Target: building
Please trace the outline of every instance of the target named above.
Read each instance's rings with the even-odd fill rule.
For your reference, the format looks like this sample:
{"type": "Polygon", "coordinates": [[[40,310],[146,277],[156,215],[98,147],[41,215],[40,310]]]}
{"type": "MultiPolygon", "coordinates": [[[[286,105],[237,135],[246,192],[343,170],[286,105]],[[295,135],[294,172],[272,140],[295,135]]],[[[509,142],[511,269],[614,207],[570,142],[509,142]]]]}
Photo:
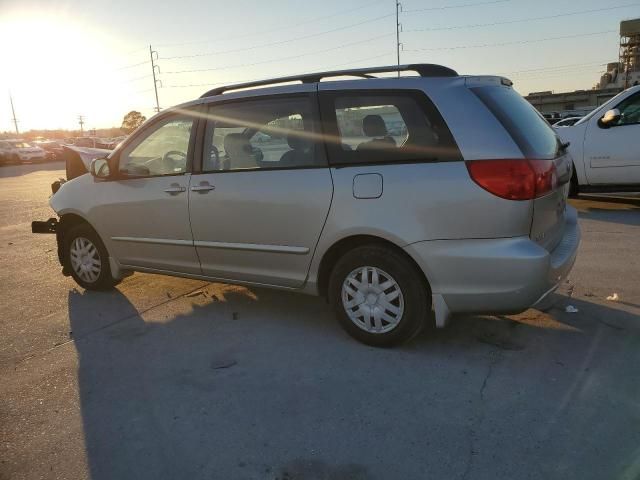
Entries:
{"type": "Polygon", "coordinates": [[[608,63],[607,70],[592,90],[577,90],[573,92],[557,93],[549,91],[531,93],[525,98],[543,114],[556,114],[562,117],[577,115],[583,115],[606,102],[611,98],[627,88],[640,83],[640,19],[621,21],[620,26],[620,35],[619,58],[617,62],[608,63]]]}
{"type": "Polygon", "coordinates": [[[559,93],[554,93],[550,91],[538,92],[534,92],[525,97],[528,101],[542,113],[545,114],[560,113],[562,117],[577,116],[582,116],[604,103],[622,91],[622,87],[612,86],[610,87],[593,89],[591,90],[577,90],[573,92],[559,93]]]}
{"type": "Polygon", "coordinates": [[[620,34],[619,61],[607,64],[607,72],[603,74],[597,86],[599,88],[616,87],[624,89],[640,83],[640,19],[622,21],[620,24],[620,34]]]}

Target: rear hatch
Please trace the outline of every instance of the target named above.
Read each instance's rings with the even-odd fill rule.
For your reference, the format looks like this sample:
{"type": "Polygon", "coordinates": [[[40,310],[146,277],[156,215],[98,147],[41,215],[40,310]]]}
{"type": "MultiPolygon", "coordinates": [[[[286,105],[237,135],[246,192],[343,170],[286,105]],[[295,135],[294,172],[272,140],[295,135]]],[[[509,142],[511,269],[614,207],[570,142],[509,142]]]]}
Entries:
{"type": "Polygon", "coordinates": [[[564,232],[568,187],[572,172],[572,159],[552,128],[533,106],[529,103],[510,86],[511,82],[501,78],[500,82],[470,88],[495,116],[521,150],[524,158],[510,160],[529,167],[522,167],[517,173],[526,172],[519,178],[526,178],[532,188],[523,188],[519,196],[511,197],[515,200],[533,200],[533,209],[530,238],[549,251],[553,250],[562,239],[564,232]]]}

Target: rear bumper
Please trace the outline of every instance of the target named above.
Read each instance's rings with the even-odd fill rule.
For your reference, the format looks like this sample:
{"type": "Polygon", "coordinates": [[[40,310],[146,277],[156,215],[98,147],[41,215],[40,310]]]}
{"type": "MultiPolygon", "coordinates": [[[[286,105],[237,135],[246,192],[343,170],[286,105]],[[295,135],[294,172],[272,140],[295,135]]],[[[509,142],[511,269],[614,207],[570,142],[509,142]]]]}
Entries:
{"type": "Polygon", "coordinates": [[[434,297],[444,302],[451,313],[506,314],[519,313],[535,305],[556,289],[569,273],[575,261],[580,241],[580,232],[575,209],[568,205],[564,235],[560,243],[553,251],[549,252],[527,237],[496,239],[428,241],[408,245],[405,249],[423,269],[430,283],[434,297]]]}

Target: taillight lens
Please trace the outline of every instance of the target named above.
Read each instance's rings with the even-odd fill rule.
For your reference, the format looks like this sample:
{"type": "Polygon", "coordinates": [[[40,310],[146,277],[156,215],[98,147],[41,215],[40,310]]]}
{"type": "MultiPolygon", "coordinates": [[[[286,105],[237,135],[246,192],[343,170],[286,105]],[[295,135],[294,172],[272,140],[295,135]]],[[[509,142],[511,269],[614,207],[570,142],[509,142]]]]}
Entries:
{"type": "Polygon", "coordinates": [[[499,197],[511,200],[528,200],[540,197],[553,190],[557,185],[557,178],[554,160],[520,159],[497,159],[493,160],[481,160],[465,161],[471,177],[480,187],[499,197]]]}

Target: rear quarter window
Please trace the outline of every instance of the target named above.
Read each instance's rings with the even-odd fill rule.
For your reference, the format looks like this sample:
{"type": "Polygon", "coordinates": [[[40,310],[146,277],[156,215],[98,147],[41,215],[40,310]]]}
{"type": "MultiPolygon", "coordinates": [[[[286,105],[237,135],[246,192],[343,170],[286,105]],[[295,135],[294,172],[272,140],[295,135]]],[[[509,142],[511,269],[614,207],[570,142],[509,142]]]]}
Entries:
{"type": "Polygon", "coordinates": [[[556,135],[552,128],[529,102],[511,88],[497,86],[476,87],[471,89],[495,116],[517,144],[525,157],[539,159],[553,159],[558,155],[559,143],[556,135]]]}
{"type": "Polygon", "coordinates": [[[460,152],[445,122],[433,104],[423,92],[405,90],[397,91],[352,90],[337,92],[321,92],[321,101],[325,131],[325,139],[331,165],[360,165],[364,164],[453,161],[461,160],[460,152]]]}

